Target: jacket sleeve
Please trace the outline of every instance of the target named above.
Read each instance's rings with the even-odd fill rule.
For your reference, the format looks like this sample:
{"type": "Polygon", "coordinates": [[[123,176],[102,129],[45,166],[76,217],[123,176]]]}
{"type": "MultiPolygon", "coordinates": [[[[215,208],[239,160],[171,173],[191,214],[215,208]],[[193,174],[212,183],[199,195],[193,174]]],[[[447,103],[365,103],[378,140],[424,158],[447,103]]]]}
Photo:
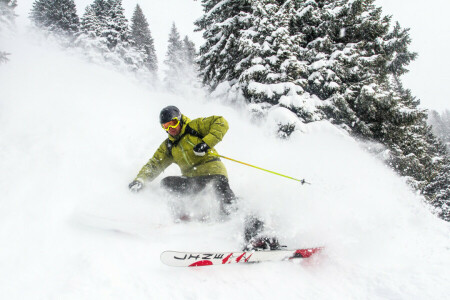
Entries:
{"type": "Polygon", "coordinates": [[[203,136],[203,140],[206,144],[212,148],[216,145],[221,141],[228,130],[229,126],[227,121],[221,116],[213,116],[201,119],[197,119],[199,123],[198,125],[199,131],[203,136]]]}
{"type": "Polygon", "coordinates": [[[168,152],[166,141],[164,141],[156,151],[152,158],[145,164],[137,175],[136,180],[140,181],[143,183],[147,181],[151,181],[155,179],[159,175],[170,165],[173,163],[173,158],[168,152]]]}

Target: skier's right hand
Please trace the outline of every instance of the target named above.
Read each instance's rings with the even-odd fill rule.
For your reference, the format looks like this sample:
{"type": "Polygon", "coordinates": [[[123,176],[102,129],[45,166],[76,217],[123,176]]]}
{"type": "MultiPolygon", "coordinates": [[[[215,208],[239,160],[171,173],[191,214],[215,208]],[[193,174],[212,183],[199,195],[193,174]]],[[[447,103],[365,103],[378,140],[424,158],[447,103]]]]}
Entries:
{"type": "Polygon", "coordinates": [[[130,191],[135,192],[135,193],[140,191],[143,187],[143,185],[141,181],[137,180],[133,180],[129,185],[129,187],[130,191]]]}

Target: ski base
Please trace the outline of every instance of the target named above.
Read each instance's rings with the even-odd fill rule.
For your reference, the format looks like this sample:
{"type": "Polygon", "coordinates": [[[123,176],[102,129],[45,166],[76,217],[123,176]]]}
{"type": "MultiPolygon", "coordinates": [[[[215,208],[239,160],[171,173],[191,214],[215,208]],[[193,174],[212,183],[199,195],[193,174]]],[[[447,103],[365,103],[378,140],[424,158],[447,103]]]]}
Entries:
{"type": "Polygon", "coordinates": [[[190,252],[164,251],[161,255],[161,260],[165,265],[176,267],[193,267],[230,264],[239,263],[252,263],[272,261],[284,261],[294,259],[301,259],[308,258],[322,249],[322,247],[317,247],[313,248],[309,248],[293,250],[276,250],[236,252],[190,252]]]}

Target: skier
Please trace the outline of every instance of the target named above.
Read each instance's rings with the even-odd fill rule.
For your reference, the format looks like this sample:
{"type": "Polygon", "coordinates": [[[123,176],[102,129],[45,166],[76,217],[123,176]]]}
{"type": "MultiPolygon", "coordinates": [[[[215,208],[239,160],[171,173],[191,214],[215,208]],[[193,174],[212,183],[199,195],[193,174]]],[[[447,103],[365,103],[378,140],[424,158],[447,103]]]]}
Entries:
{"type": "MultiPolygon", "coordinates": [[[[142,168],[135,179],[129,185],[129,189],[134,192],[140,191],[146,182],[153,180],[171,164],[175,163],[180,167],[182,176],[169,176],[162,179],[161,186],[169,192],[178,195],[192,195],[200,192],[209,184],[211,184],[220,202],[220,208],[223,215],[228,215],[232,212],[236,197],[229,185],[228,176],[225,166],[216,155],[217,151],[213,147],[222,140],[228,129],[228,123],[222,116],[213,116],[191,120],[182,114],[176,106],[167,106],[161,110],[159,120],[162,127],[168,133],[168,137],[159,147],[151,159],[142,168]]],[[[277,239],[259,236],[263,229],[263,222],[252,216],[245,221],[245,232],[246,250],[254,249],[258,250],[265,249],[278,249],[279,245],[277,239]]]]}

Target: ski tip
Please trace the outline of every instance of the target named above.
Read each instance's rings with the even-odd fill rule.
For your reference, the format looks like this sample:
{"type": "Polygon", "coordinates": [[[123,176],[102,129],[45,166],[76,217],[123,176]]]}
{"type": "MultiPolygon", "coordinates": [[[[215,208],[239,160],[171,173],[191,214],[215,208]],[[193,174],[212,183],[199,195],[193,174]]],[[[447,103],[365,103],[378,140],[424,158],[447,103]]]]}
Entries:
{"type": "Polygon", "coordinates": [[[294,254],[291,258],[291,259],[296,258],[308,258],[317,253],[321,251],[324,247],[317,247],[313,248],[309,248],[301,249],[296,250],[294,254]]]}

